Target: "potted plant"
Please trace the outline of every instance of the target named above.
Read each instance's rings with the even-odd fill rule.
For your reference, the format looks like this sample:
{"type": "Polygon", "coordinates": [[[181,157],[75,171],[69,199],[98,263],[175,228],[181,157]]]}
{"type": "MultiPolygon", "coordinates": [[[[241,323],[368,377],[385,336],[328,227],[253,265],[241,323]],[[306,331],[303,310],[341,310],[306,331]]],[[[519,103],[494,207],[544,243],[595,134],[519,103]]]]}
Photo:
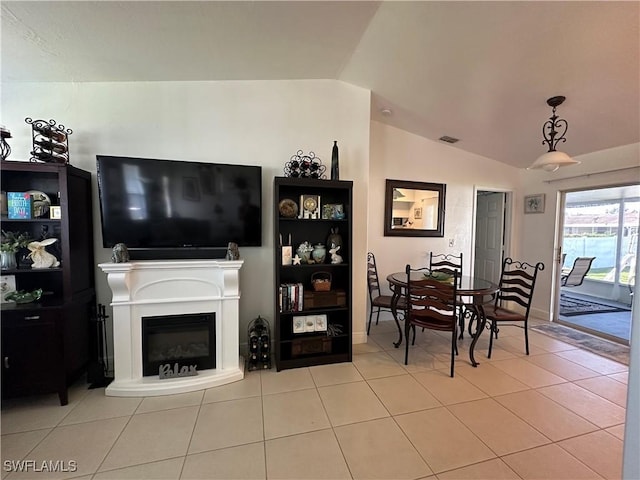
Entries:
{"type": "Polygon", "coordinates": [[[13,269],[17,267],[16,259],[16,255],[20,249],[25,248],[32,240],[29,234],[25,232],[17,232],[1,230],[0,247],[0,267],[3,269],[13,269]]]}

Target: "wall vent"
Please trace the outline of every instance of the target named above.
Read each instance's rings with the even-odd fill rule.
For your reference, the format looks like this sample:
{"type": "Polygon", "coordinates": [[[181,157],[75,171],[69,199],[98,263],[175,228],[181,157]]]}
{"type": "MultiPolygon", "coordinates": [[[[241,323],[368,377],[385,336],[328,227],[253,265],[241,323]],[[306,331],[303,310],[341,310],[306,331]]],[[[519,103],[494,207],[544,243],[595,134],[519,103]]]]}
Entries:
{"type": "Polygon", "coordinates": [[[459,139],[445,135],[445,136],[440,137],[439,140],[442,141],[452,144],[453,144],[459,141],[459,139]]]}

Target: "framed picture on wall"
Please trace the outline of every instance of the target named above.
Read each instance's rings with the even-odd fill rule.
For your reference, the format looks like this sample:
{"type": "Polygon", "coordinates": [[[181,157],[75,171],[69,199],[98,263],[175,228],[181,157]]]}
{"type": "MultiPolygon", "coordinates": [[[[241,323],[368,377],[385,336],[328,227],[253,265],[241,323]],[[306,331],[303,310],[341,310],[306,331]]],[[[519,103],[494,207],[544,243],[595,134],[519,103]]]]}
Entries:
{"type": "Polygon", "coordinates": [[[422,208],[420,207],[416,207],[418,208],[414,208],[414,218],[417,219],[422,219],[422,208]]]}
{"type": "Polygon", "coordinates": [[[545,194],[535,194],[533,195],[529,195],[524,197],[524,214],[535,213],[544,213],[545,207],[545,194]]]}

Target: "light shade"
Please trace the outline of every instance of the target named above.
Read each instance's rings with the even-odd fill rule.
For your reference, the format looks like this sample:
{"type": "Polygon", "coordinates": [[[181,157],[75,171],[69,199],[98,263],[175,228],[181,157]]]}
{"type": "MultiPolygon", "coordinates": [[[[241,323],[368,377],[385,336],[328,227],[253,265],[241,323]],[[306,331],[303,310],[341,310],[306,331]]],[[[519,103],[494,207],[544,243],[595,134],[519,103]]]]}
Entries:
{"type": "Polygon", "coordinates": [[[557,170],[561,167],[578,164],[581,162],[571,158],[566,153],[558,151],[550,151],[540,156],[528,169],[542,169],[548,172],[552,172],[557,170]]]}

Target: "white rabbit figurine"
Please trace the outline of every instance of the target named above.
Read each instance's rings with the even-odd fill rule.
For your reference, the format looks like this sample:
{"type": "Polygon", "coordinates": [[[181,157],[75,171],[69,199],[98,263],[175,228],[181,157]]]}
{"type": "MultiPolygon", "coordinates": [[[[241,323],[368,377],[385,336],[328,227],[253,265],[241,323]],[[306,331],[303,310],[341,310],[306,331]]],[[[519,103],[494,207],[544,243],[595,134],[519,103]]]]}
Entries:
{"type": "Polygon", "coordinates": [[[337,253],[337,251],[342,247],[338,245],[339,246],[335,246],[329,250],[329,251],[331,255],[331,263],[334,264],[338,264],[342,263],[343,259],[342,256],[337,253]]]}
{"type": "Polygon", "coordinates": [[[56,242],[57,238],[49,238],[44,240],[30,242],[27,246],[31,252],[28,257],[33,260],[32,268],[36,269],[41,268],[49,268],[58,267],[60,263],[55,256],[45,250],[45,247],[56,242]]]}

